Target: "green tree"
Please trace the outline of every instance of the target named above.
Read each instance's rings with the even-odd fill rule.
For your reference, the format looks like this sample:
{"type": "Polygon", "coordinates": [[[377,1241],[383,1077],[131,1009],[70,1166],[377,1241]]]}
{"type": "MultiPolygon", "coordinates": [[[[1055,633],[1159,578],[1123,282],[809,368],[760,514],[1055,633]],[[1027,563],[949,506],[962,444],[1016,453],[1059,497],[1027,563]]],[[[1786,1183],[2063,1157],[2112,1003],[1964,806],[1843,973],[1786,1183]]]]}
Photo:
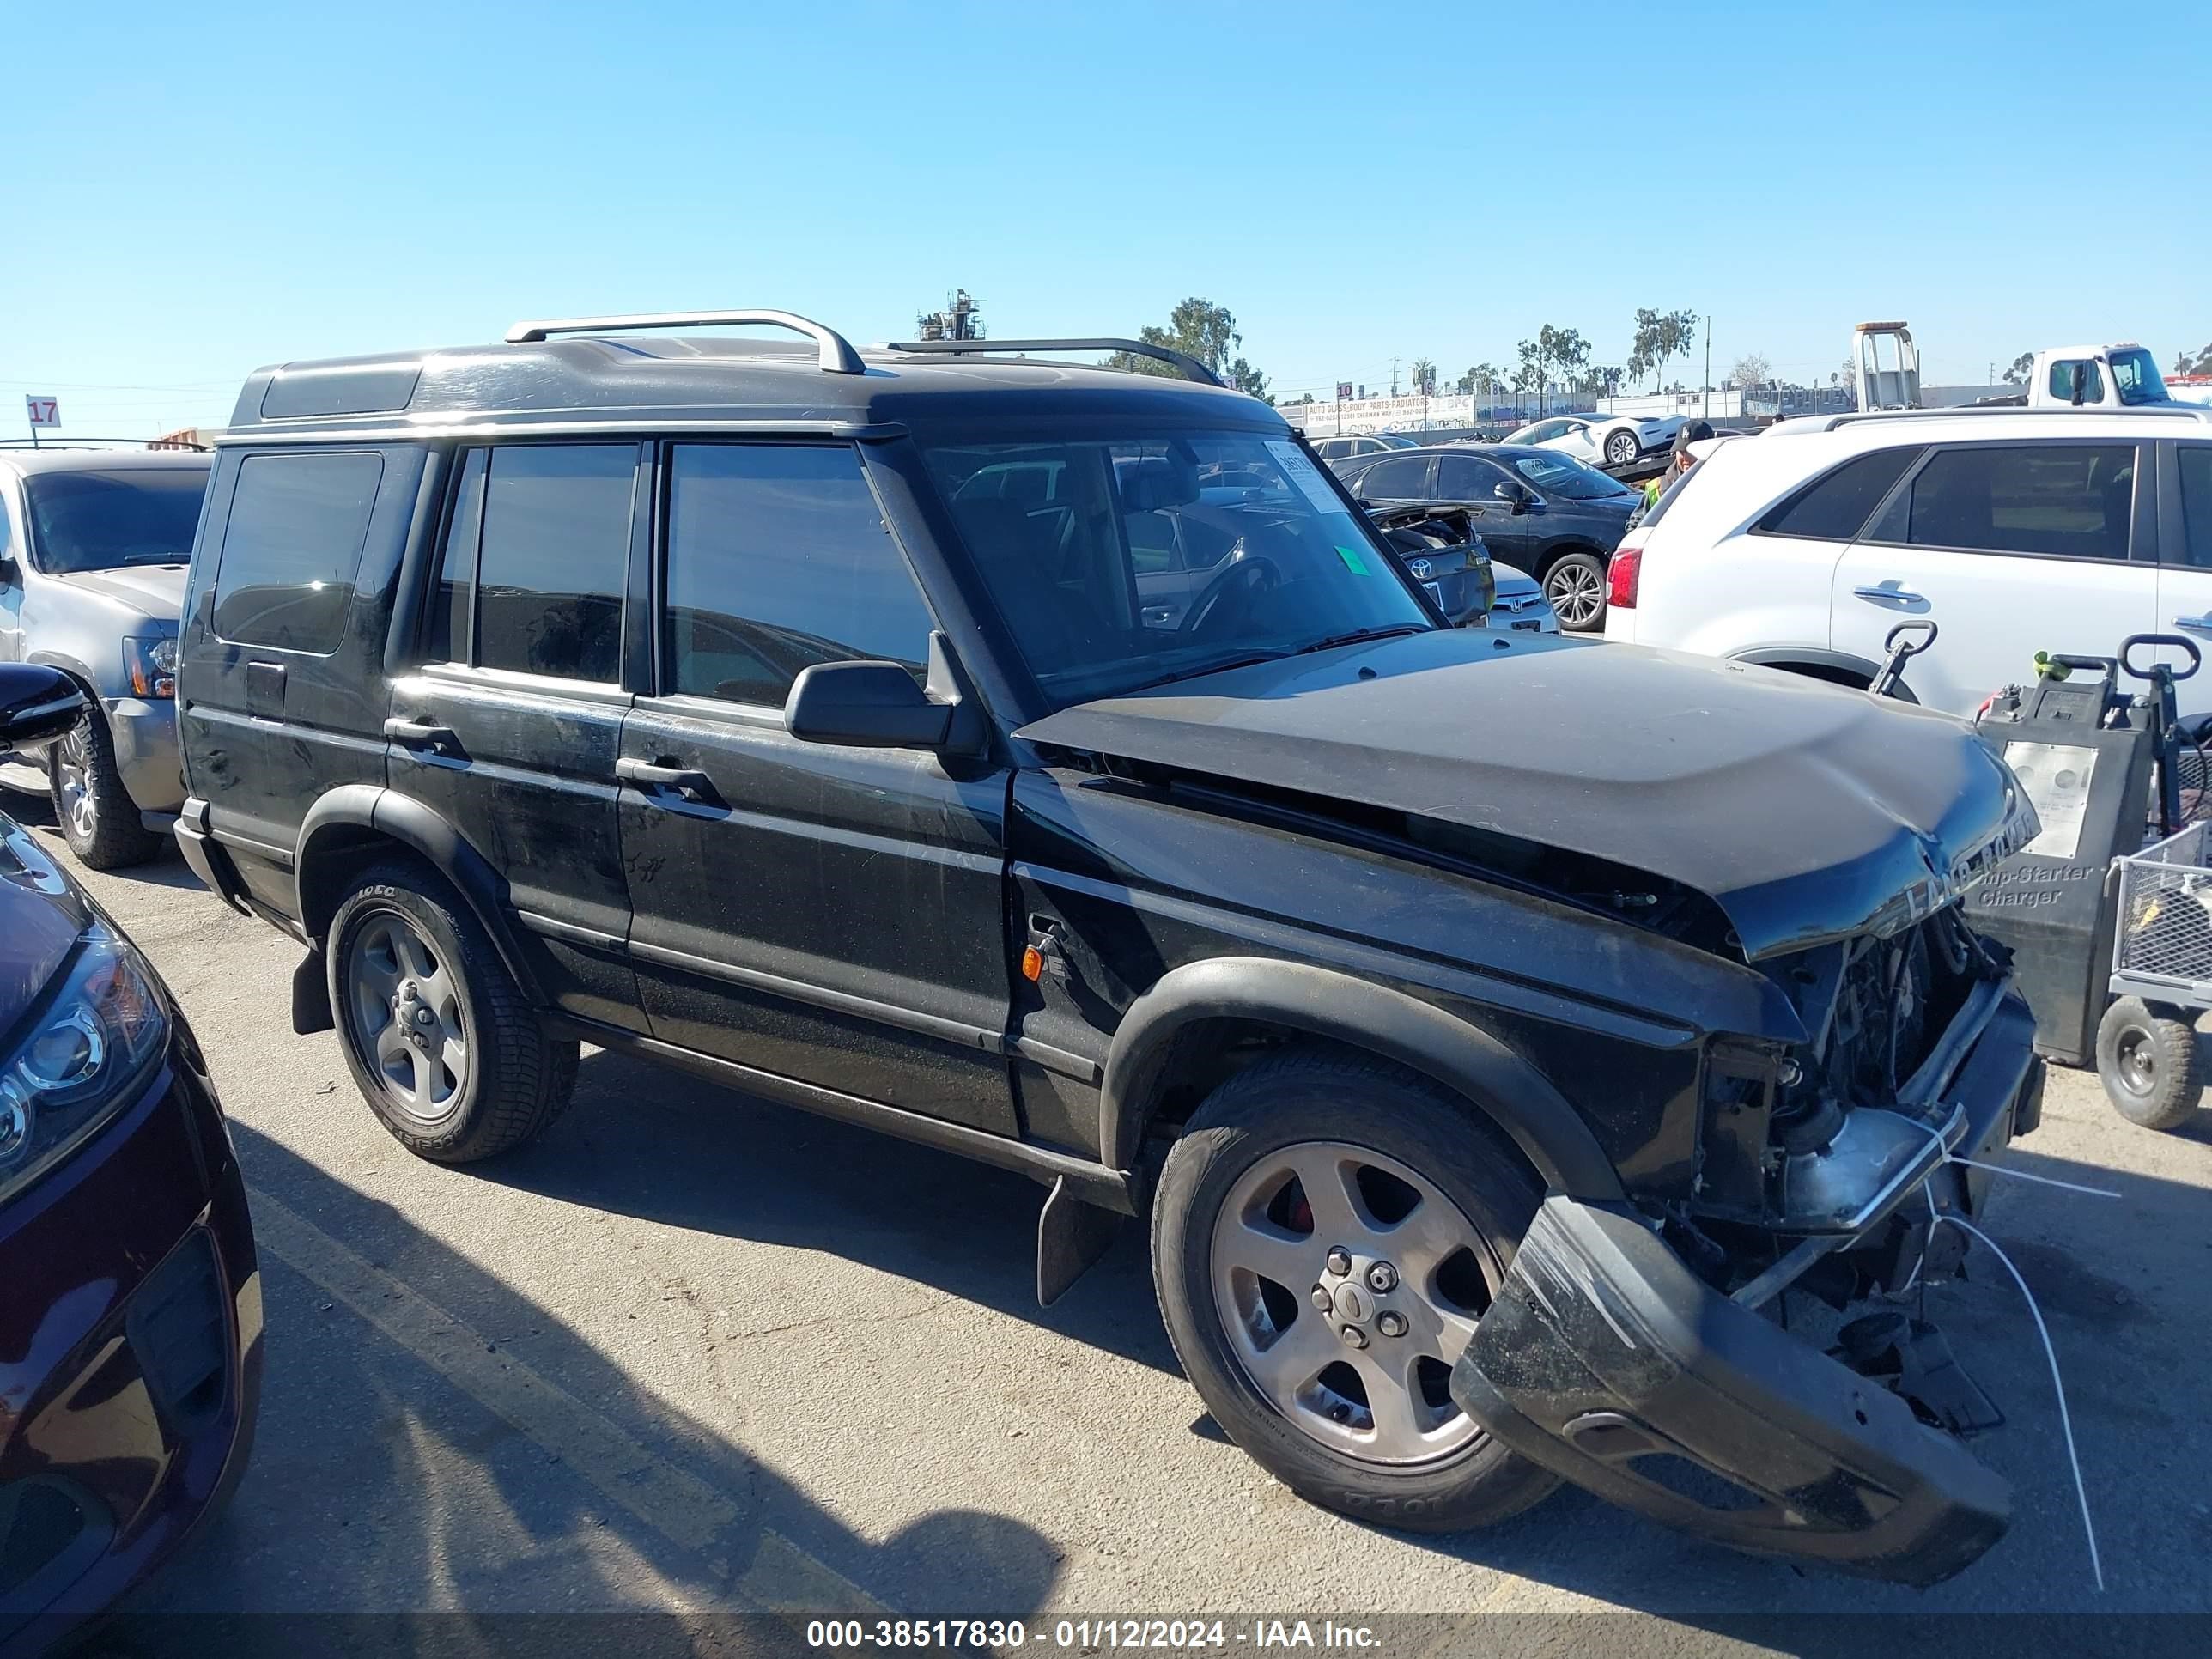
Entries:
{"type": "MultiPolygon", "coordinates": [[[[1267,377],[1235,350],[1241,343],[1241,336],[1230,309],[1194,295],[1175,306],[1166,326],[1146,325],[1138,337],[1146,343],[1167,347],[1197,359],[1235,389],[1272,404],[1273,400],[1267,387],[1267,377]]],[[[1108,360],[1113,367],[1144,374],[1169,376],[1177,372],[1170,365],[1129,353],[1115,353],[1108,360]]]]}
{"type": "Polygon", "coordinates": [[[2033,370],[2034,357],[2033,351],[2021,353],[2006,368],[2002,377],[2004,383],[2015,385],[2024,383],[2033,370]]]}
{"type": "Polygon", "coordinates": [[[1631,376],[1640,380],[1646,373],[1655,374],[1655,392],[1668,364],[1677,356],[1688,356],[1694,344],[1698,321],[1697,313],[1685,309],[1664,313],[1641,307],[1636,313],[1632,353],[1628,367],[1631,376]]]}
{"type": "Polygon", "coordinates": [[[1416,394],[1434,395],[1437,369],[1434,361],[1425,357],[1416,357],[1410,365],[1411,388],[1416,394]]]}

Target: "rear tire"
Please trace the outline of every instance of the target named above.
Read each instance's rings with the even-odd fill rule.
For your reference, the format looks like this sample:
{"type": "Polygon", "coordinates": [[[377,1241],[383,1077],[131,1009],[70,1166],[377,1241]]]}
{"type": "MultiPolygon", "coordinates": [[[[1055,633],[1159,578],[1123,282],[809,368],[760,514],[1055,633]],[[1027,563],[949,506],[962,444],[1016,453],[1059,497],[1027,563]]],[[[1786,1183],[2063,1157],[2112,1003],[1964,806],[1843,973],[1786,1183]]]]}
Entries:
{"type": "Polygon", "coordinates": [[[1641,453],[1641,445],[1634,434],[1626,431],[1619,431],[1607,440],[1605,453],[1607,463],[1616,466],[1626,466],[1633,463],[1641,453]]]}
{"type": "Polygon", "coordinates": [[[362,1093],[386,1129],[411,1152],[431,1161],[461,1164],[504,1153],[534,1139],[556,1120],[572,1099],[579,1055],[576,1042],[552,1040],[474,913],[447,884],[423,866],[396,861],[371,868],[342,903],[329,930],[326,955],[331,1005],[345,1057],[362,1093]]]}
{"type": "Polygon", "coordinates": [[[2178,1128],[2191,1117],[2200,1103],[2204,1077],[2194,1025],[2179,1008],[2130,997],[2116,1000],[2100,1020],[2096,1043],[2096,1067],[2114,1109],[2126,1120],[2145,1128],[2163,1131],[2178,1128]]]}
{"type": "Polygon", "coordinates": [[[1167,1158],[1152,1207],[1152,1271],[1164,1322],[1186,1374],[1228,1437],[1304,1498],[1361,1520],[1415,1531],[1452,1531],[1503,1521],[1548,1495],[1558,1481],[1473,1425],[1441,1389],[1450,1361],[1500,1281],[1542,1193],[1509,1143],[1489,1133],[1462,1101],[1428,1080],[1363,1056],[1294,1050],[1257,1063],[1223,1084],[1201,1106],[1167,1158]],[[1349,1273],[1335,1273],[1328,1252],[1340,1244],[1349,1252],[1349,1273]],[[1326,1313],[1310,1300],[1317,1288],[1334,1291],[1326,1313]],[[1376,1264],[1391,1273],[1387,1290],[1375,1293],[1376,1264]],[[1347,1319],[1361,1331],[1356,1346],[1341,1335],[1347,1319]]]}
{"type": "Polygon", "coordinates": [[[112,738],[95,705],[88,708],[76,726],[49,745],[47,758],[50,797],[57,822],[74,856],[88,868],[105,872],[148,862],[161,851],[168,837],[147,830],[121,779],[114,755],[112,738]]]}
{"type": "Polygon", "coordinates": [[[1558,616],[1563,631],[1588,632],[1602,627],[1607,605],[1607,570],[1605,559],[1593,551],[1573,551],[1560,555],[1545,572],[1540,581],[1544,596],[1558,616]]]}

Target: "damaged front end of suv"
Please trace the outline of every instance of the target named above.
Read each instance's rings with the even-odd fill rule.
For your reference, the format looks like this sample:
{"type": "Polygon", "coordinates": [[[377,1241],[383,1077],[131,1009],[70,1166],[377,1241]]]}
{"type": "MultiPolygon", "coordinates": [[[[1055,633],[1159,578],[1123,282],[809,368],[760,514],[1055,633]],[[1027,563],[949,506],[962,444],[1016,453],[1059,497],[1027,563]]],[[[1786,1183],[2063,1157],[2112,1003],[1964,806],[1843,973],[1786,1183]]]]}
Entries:
{"type": "MultiPolygon", "coordinates": [[[[1650,1517],[1729,1544],[1917,1585],[1943,1580],[1980,1556],[2004,1531],[2008,1491],[1959,1440],[1996,1416],[1926,1326],[1881,1303],[1827,1344],[1780,1322],[1782,1291],[1793,1287],[1841,1307],[1951,1270],[1963,1235],[1936,1218],[1979,1211],[1991,1158],[2039,1117],[2043,1075],[2006,953],[1966,927],[1960,898],[2037,833],[2034,812],[2005,766],[1958,720],[1763,671],[1620,646],[1432,634],[1079,706],[1024,732],[1132,784],[1181,793],[1222,819],[1295,824],[1304,882],[1285,908],[1346,931],[1374,930],[1373,914],[1331,909],[1330,845],[1370,847],[1389,871],[1365,876],[1413,982],[1431,960],[1518,974],[1559,998],[1536,1021],[1506,1012],[1504,993],[1431,994],[1562,1080],[1563,1102],[1603,1139],[1616,1182],[1578,1180],[1555,1160],[1534,1218],[1449,1373],[1449,1395],[1468,1418],[1527,1460],[1650,1517]]],[[[1140,859],[1224,887],[1186,823],[1158,822],[1140,859]]],[[[1542,1142],[1544,1119],[1522,1118],[1523,1151],[1542,1142]]]]}
{"type": "Polygon", "coordinates": [[[2044,1076],[2006,951],[1969,930],[1955,897],[2034,832],[2032,812],[2022,805],[1955,876],[1901,896],[1863,932],[1758,962],[1802,1028],[1784,1036],[1714,1038],[1704,1054],[1696,1172],[1686,1200],[1611,1206],[1550,1198],[1520,1246],[1510,1277],[1454,1370],[1453,1394],[1471,1415],[1521,1454],[1625,1508],[1717,1541],[1922,1586],[1942,1581],[1975,1560],[2003,1534],[2010,1510],[2007,1483],[1963,1449],[1960,1438],[2002,1421],[1929,1325],[1901,1311],[1875,1311],[1846,1323],[1824,1352],[1776,1317],[1781,1294],[1795,1286],[1839,1310],[1955,1271],[1966,1238],[1938,1219],[1977,1214],[1992,1176],[1980,1160],[2036,1127],[2044,1076]]]}

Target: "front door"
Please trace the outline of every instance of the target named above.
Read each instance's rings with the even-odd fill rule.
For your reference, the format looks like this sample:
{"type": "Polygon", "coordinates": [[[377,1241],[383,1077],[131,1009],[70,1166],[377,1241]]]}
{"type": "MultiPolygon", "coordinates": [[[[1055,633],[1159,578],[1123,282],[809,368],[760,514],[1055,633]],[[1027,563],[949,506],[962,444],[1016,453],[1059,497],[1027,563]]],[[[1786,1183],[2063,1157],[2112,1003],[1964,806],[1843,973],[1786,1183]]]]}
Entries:
{"type": "Polygon", "coordinates": [[[615,821],[620,732],[631,697],[623,689],[625,601],[641,453],[636,443],[516,444],[465,451],[416,671],[393,681],[386,725],[390,788],[428,805],[503,877],[518,920],[540,943],[539,969],[555,1005],[585,1018],[642,1030],[636,988],[623,956],[629,911],[615,821]]]}
{"type": "Polygon", "coordinates": [[[9,488],[4,475],[0,475],[0,661],[19,661],[22,658],[21,612],[24,595],[25,538],[15,530],[9,488]]]}
{"type": "Polygon", "coordinates": [[[1906,671],[1906,683],[1923,704],[1967,714],[2002,685],[2033,682],[2036,652],[2114,656],[2127,635],[2153,629],[2159,573],[2149,546],[2135,546],[2137,493],[2148,499],[2148,447],[2128,441],[2091,440],[1936,446],[1837,563],[1830,597],[1832,649],[1872,663],[1883,660],[1887,635],[1901,621],[1925,617],[1939,625],[1938,641],[1906,671]]]}
{"type": "Polygon", "coordinates": [[[794,678],[813,663],[892,659],[923,674],[935,621],[872,493],[859,452],[848,443],[674,443],[663,448],[665,526],[656,696],[641,698],[623,730],[621,841],[634,915],[629,949],[656,1037],[786,1078],[1006,1134],[1018,1130],[1004,1042],[1011,999],[1004,902],[1006,771],[918,750],[828,746],[793,738],[781,713],[794,678]]]}
{"type": "Polygon", "coordinates": [[[1494,560],[1531,573],[1534,568],[1534,557],[1541,538],[1530,520],[1537,515],[1515,512],[1513,503],[1498,498],[1495,492],[1500,483],[1519,484],[1504,468],[1476,455],[1445,453],[1437,458],[1437,498],[1470,508],[1475,528],[1494,560]]]}

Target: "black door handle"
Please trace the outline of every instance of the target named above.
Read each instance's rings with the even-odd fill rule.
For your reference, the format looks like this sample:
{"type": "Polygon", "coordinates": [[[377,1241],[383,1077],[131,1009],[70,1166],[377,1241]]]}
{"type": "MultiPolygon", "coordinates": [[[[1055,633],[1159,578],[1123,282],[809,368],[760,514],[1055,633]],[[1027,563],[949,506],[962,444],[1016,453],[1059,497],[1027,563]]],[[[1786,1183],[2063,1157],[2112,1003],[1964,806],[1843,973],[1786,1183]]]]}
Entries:
{"type": "Polygon", "coordinates": [[[383,726],[384,736],[409,747],[426,747],[438,751],[457,746],[455,734],[451,729],[434,723],[403,717],[392,717],[386,720],[383,726]]]}
{"type": "Polygon", "coordinates": [[[615,769],[616,779],[645,790],[667,790],[695,801],[708,799],[713,793],[713,784],[706,773],[697,769],[650,763],[626,757],[617,761],[615,769]]]}

